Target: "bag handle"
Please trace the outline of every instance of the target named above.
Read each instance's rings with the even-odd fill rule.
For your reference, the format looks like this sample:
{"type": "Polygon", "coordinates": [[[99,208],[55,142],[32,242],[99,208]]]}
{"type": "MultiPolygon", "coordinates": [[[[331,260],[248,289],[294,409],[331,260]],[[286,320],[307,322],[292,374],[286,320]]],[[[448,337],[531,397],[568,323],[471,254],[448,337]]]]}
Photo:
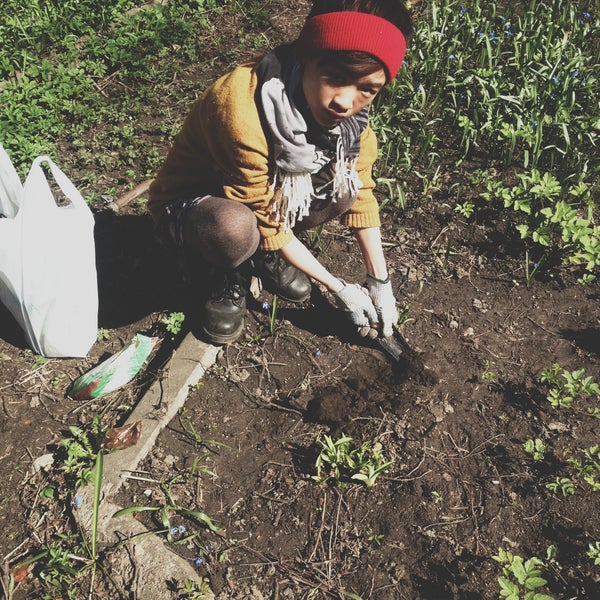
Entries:
{"type": "MultiPolygon", "coordinates": [[[[43,155],[37,157],[33,162],[25,184],[26,187],[30,179],[43,178],[44,182],[48,185],[47,180],[40,165],[44,162],[47,163],[54,179],[61,190],[69,200],[75,207],[89,209],[87,204],[80,193],[75,186],[67,176],[53,161],[49,156],[43,155]]],[[[54,202],[53,202],[54,207],[59,209],[54,202]]],[[[49,198],[54,196],[48,195],[49,198]]]]}
{"type": "Polygon", "coordinates": [[[23,187],[19,177],[10,158],[1,143],[0,145],[0,211],[4,216],[12,219],[18,213],[23,192],[23,187]]]}

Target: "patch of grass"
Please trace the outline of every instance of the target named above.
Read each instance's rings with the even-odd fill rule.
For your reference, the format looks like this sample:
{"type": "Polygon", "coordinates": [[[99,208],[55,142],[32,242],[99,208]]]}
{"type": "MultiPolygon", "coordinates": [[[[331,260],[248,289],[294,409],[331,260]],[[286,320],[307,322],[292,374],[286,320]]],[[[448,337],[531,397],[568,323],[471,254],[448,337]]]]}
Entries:
{"type": "MultiPolygon", "coordinates": [[[[380,139],[381,159],[377,169],[391,199],[397,195],[386,182],[402,181],[417,171],[427,197],[441,164],[475,160],[482,162],[496,191],[494,208],[509,213],[519,232],[541,257],[550,248],[568,265],[574,265],[583,284],[592,280],[600,259],[600,230],[596,225],[597,202],[594,198],[600,167],[598,136],[600,129],[600,53],[596,32],[600,24],[599,15],[580,5],[554,0],[545,4],[542,12],[535,0],[523,3],[475,2],[466,4],[455,0],[437,0],[416,4],[417,31],[398,77],[376,98],[373,123],[380,139]],[[514,175],[522,182],[514,189],[514,175]]],[[[456,212],[469,219],[476,206],[457,196],[456,212]]]]}

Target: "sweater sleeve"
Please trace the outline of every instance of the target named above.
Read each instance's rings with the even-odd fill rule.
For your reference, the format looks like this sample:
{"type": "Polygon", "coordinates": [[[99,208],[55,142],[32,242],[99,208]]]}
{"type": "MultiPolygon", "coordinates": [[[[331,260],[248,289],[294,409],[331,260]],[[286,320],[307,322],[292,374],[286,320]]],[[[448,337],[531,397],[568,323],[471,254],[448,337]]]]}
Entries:
{"type": "Polygon", "coordinates": [[[262,248],[273,250],[281,248],[293,238],[292,231],[284,231],[284,225],[275,219],[270,210],[273,195],[272,184],[272,169],[269,143],[265,135],[255,99],[257,83],[255,71],[248,66],[234,70],[228,77],[219,81],[204,99],[199,117],[202,129],[202,136],[219,172],[222,183],[223,194],[228,198],[244,203],[253,211],[257,219],[262,248]]]}
{"type": "Polygon", "coordinates": [[[377,138],[369,125],[361,135],[361,144],[356,169],[362,183],[362,187],[359,191],[357,198],[353,206],[342,216],[341,221],[344,225],[354,228],[380,227],[381,223],[379,213],[379,207],[373,192],[376,184],[372,176],[372,171],[373,165],[377,157],[377,138]]]}

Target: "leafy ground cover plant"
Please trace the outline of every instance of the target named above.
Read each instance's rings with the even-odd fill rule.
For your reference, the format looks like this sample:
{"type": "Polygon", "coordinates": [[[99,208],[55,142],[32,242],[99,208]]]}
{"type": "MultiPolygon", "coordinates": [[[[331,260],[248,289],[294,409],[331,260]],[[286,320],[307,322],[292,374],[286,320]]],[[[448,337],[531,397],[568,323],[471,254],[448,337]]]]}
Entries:
{"type": "MultiPolygon", "coordinates": [[[[376,125],[382,141],[382,170],[389,183],[409,169],[419,168],[433,173],[450,157],[447,146],[452,146],[467,162],[475,157],[486,165],[487,190],[482,195],[509,210],[527,214],[526,222],[517,225],[521,235],[535,250],[533,263],[540,265],[549,251],[583,270],[581,282],[591,281],[598,266],[600,234],[596,221],[597,203],[593,198],[600,166],[597,143],[600,120],[600,63],[597,50],[598,15],[583,5],[552,0],[540,11],[538,2],[518,3],[474,2],[469,4],[453,0],[439,0],[422,4],[416,39],[398,78],[383,92],[376,114],[376,125]],[[501,178],[495,166],[498,159],[507,170],[501,178]],[[447,134],[456,131],[456,138],[449,143],[447,134]]],[[[456,212],[469,219],[475,207],[457,198],[456,212]]],[[[527,256],[528,274],[540,269],[531,265],[527,256]]]]}
{"type": "MultiPolygon", "coordinates": [[[[558,364],[554,364],[552,367],[544,369],[541,374],[540,381],[548,385],[549,391],[547,395],[547,399],[552,406],[560,408],[574,408],[574,401],[580,403],[588,399],[595,400],[600,399],[600,387],[595,381],[593,377],[586,374],[585,369],[578,369],[571,371],[563,368],[558,364]]],[[[595,405],[587,408],[589,414],[600,419],[600,408],[595,405]]]]}
{"type": "Polygon", "coordinates": [[[500,548],[498,554],[492,558],[502,565],[503,575],[497,579],[500,586],[500,597],[509,600],[553,600],[553,597],[537,591],[549,582],[541,576],[545,565],[544,561],[536,557],[532,557],[526,560],[519,556],[500,548]]]}
{"type": "MultiPolygon", "coordinates": [[[[114,129],[114,143],[127,144],[133,160],[140,151],[135,149],[135,131],[131,124],[136,106],[129,101],[121,106],[108,101],[103,89],[104,82],[114,78],[124,83],[156,81],[162,77],[157,59],[169,52],[193,56],[197,50],[197,34],[206,24],[205,11],[217,9],[223,3],[216,0],[173,1],[153,4],[133,13],[125,11],[136,3],[130,0],[114,0],[108,3],[82,2],[12,3],[5,9],[9,19],[5,27],[0,26],[0,39],[5,40],[0,57],[0,85],[3,109],[0,113],[0,138],[15,164],[25,167],[35,155],[45,153],[54,154],[54,143],[67,126],[76,132],[82,133],[92,125],[104,121],[111,124],[118,113],[119,127],[114,129]],[[22,57],[22,63],[14,64],[15,57],[22,57]]],[[[145,93],[142,85],[139,94],[145,93]]]]}
{"type": "Polygon", "coordinates": [[[313,478],[322,484],[330,479],[342,485],[349,481],[360,481],[367,487],[372,487],[379,476],[392,468],[393,461],[385,461],[381,451],[369,441],[364,442],[358,447],[350,436],[343,435],[336,439],[326,435],[317,443],[321,448],[315,464],[317,473],[313,478]]]}

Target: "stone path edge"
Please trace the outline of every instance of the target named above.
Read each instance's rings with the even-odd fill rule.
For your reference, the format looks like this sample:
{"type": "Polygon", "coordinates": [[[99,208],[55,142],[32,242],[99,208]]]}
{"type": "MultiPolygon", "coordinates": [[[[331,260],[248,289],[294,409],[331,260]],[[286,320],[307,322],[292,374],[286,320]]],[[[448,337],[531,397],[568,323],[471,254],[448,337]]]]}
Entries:
{"type": "MultiPolygon", "coordinates": [[[[130,515],[114,519],[115,512],[123,508],[112,502],[126,480],[126,475],[135,470],[152,449],[160,433],[184,405],[191,386],[196,384],[216,361],[220,348],[204,343],[188,333],[174,353],[169,365],[167,376],[155,382],[136,405],[125,424],[142,421],[140,440],[134,446],[105,455],[97,533],[98,544],[105,546],[110,546],[127,539],[129,562],[135,572],[135,597],[139,600],[167,600],[173,598],[173,582],[182,587],[186,579],[200,584],[202,580],[190,563],[169,550],[166,545],[130,515]]],[[[74,512],[80,529],[88,534],[91,530],[94,489],[91,484],[77,492],[80,502],[74,512]]]]}

